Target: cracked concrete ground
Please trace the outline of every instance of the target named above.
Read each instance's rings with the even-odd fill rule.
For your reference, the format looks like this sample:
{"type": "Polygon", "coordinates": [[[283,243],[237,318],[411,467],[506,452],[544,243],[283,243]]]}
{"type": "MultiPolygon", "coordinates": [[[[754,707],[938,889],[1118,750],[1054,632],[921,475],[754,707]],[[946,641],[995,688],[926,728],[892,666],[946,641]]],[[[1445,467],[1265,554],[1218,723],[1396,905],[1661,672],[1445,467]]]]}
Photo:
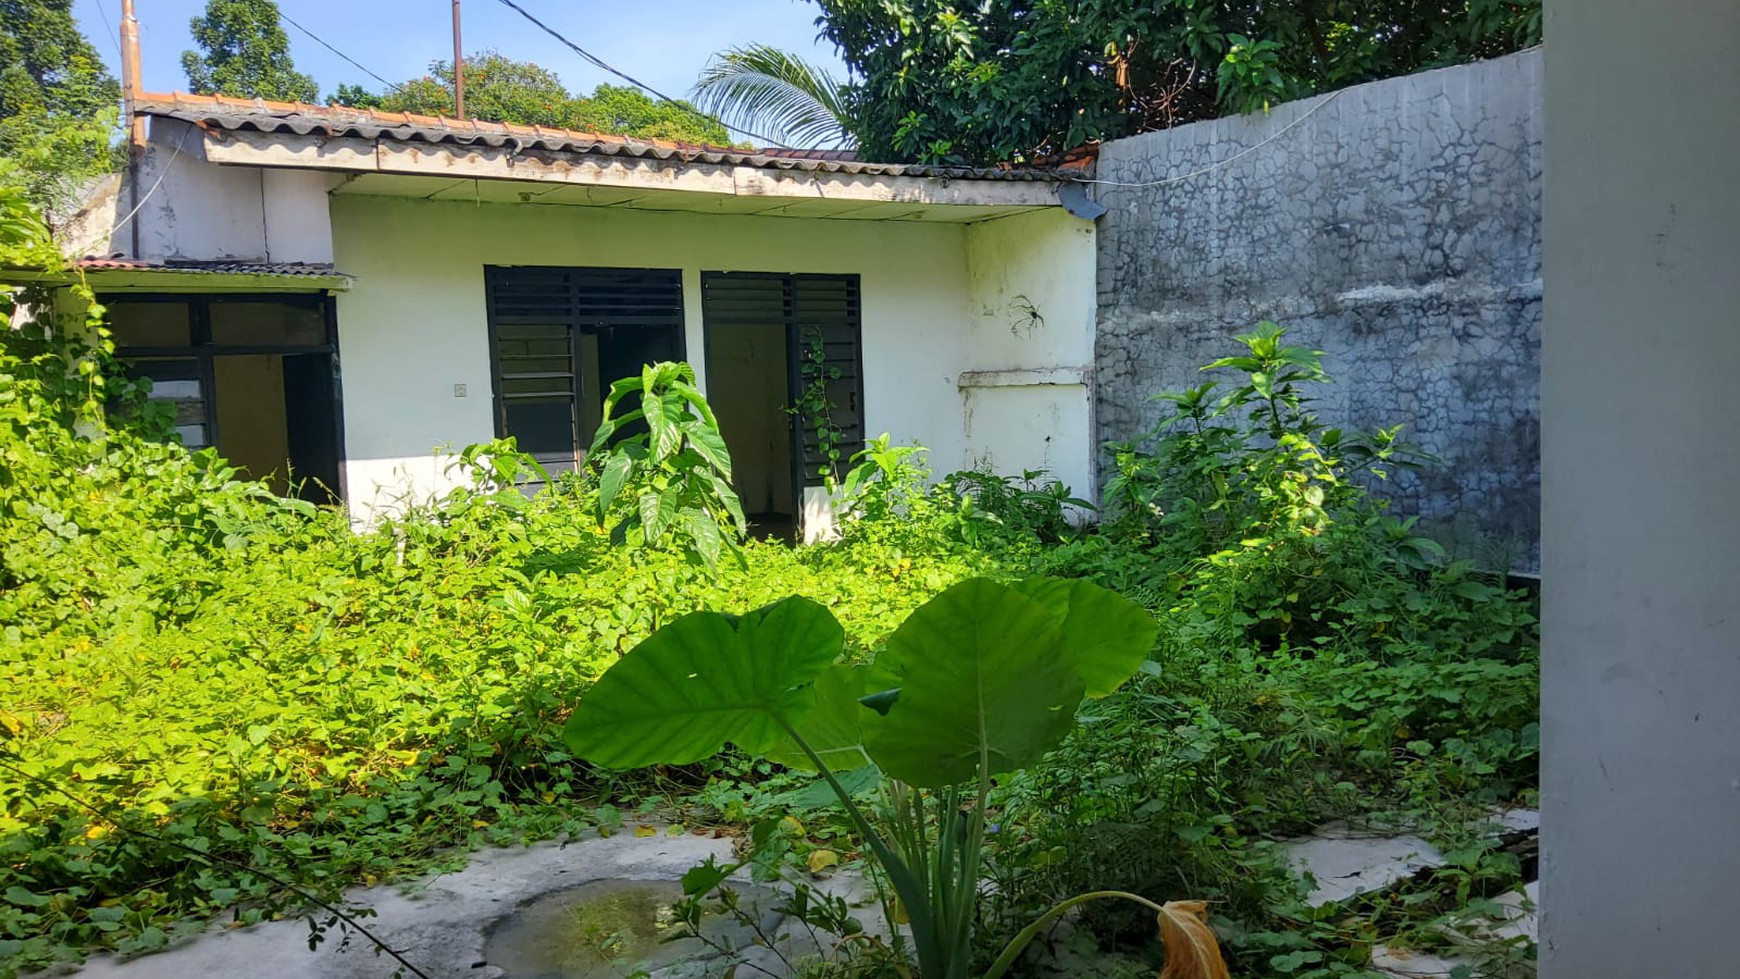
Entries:
{"type": "MultiPolygon", "coordinates": [[[[385,886],[351,891],[350,897],[377,910],[364,924],[433,979],[499,979],[505,973],[483,961],[487,931],[504,916],[542,896],[598,880],[677,880],[685,870],[713,855],[723,861],[732,857],[732,840],[687,835],[640,838],[625,834],[607,838],[478,851],[462,871],[419,880],[410,889],[385,886]]],[[[228,979],[232,977],[270,977],[274,979],[380,979],[394,975],[397,964],[358,936],[342,949],[335,935],[313,952],[308,947],[309,926],[302,920],[283,920],[235,930],[217,924],[203,934],[167,951],[121,962],[111,957],[94,958],[77,974],[83,979],[228,979]]]]}

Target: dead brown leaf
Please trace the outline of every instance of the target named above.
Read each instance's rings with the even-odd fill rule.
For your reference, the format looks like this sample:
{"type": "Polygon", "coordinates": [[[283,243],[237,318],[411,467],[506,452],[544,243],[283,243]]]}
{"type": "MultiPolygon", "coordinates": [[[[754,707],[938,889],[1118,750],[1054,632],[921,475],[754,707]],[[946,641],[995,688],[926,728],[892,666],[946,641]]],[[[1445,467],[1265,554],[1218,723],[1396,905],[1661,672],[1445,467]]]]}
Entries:
{"type": "Polygon", "coordinates": [[[1207,920],[1207,903],[1203,901],[1173,901],[1165,904],[1157,916],[1165,952],[1165,962],[1158,979],[1231,979],[1219,947],[1218,941],[1207,920]]]}

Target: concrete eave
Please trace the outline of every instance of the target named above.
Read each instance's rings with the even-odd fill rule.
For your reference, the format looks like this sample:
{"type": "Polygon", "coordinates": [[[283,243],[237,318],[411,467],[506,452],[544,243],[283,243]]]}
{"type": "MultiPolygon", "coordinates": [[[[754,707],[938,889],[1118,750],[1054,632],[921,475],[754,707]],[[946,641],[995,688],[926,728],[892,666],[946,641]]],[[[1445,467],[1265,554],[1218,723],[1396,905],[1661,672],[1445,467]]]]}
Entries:
{"type": "Polygon", "coordinates": [[[1015,207],[1060,207],[1056,182],[955,179],[940,177],[870,175],[797,170],[776,170],[747,166],[529,150],[517,151],[491,147],[376,141],[354,137],[328,138],[237,130],[205,129],[203,135],[206,160],[221,165],[314,170],[350,174],[371,173],[605,187],[634,190],[691,192],[697,195],[854,203],[895,203],[942,206],[1015,207]]]}

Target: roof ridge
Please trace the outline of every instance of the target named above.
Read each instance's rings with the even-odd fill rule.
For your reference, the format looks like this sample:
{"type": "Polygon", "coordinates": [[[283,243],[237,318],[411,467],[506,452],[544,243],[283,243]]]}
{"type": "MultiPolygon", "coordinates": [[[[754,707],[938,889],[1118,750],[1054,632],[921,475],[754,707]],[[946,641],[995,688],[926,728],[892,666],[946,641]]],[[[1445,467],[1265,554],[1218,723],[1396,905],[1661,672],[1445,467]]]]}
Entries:
{"type": "Polygon", "coordinates": [[[744,148],[486,120],[460,119],[345,105],[281,102],[176,92],[141,94],[135,99],[135,113],[159,115],[227,130],[249,129],[306,136],[318,129],[329,138],[350,134],[368,140],[412,140],[460,145],[481,144],[498,150],[522,139],[550,152],[589,152],[692,163],[696,161],[791,171],[962,179],[1053,180],[1077,177],[1058,167],[1013,166],[977,167],[876,162],[857,158],[853,151],[744,148]]]}

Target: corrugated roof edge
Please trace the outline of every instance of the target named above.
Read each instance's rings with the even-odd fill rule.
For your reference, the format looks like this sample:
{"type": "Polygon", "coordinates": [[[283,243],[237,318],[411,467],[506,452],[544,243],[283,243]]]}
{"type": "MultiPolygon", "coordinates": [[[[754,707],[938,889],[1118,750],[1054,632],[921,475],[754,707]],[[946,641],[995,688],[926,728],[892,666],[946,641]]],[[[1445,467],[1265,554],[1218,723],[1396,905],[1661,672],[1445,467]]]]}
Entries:
{"type": "Polygon", "coordinates": [[[87,271],[117,271],[278,276],[301,277],[326,277],[343,276],[332,264],[314,263],[224,261],[194,261],[174,260],[160,263],[137,260],[118,256],[108,257],[86,256],[73,263],[80,269],[87,271]]]}
{"type": "Polygon", "coordinates": [[[333,105],[326,106],[177,93],[142,94],[134,104],[140,115],[177,119],[206,129],[311,135],[485,147],[513,151],[536,150],[748,167],[873,176],[933,178],[950,180],[1067,181],[1081,177],[1079,157],[1058,167],[1001,167],[985,168],[864,162],[846,154],[774,152],[631,138],[614,135],[472,120],[462,120],[333,105]]]}

